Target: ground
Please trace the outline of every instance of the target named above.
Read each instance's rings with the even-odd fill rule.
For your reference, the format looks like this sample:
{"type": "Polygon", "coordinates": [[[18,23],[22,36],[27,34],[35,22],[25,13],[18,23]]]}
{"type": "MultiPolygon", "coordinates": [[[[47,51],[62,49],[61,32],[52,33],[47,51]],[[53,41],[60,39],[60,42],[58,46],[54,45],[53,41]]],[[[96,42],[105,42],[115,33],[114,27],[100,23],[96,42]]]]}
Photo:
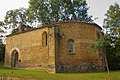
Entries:
{"type": "MultiPolygon", "coordinates": [[[[110,75],[110,79],[108,79],[108,75],[107,72],[101,72],[87,73],[58,73],[54,74],[45,72],[43,71],[29,70],[22,70],[14,69],[3,67],[2,63],[1,65],[0,63],[0,75],[1,77],[10,76],[14,77],[25,78],[25,80],[33,79],[38,80],[120,80],[120,76],[118,75],[120,75],[120,71],[111,71],[109,77],[110,75]]],[[[0,80],[2,80],[1,78],[0,80]]]]}

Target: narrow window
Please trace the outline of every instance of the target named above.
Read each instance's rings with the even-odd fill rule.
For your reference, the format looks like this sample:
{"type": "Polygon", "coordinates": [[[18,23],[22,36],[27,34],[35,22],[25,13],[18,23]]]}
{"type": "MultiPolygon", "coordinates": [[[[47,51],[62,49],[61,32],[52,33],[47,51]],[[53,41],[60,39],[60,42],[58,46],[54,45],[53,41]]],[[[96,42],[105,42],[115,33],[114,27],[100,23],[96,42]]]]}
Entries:
{"type": "Polygon", "coordinates": [[[47,44],[47,32],[43,32],[42,35],[42,43],[43,47],[47,46],[48,42],[47,44]]]}
{"type": "Polygon", "coordinates": [[[74,42],[74,40],[70,39],[68,41],[68,52],[71,53],[75,53],[74,42]]]}
{"type": "Polygon", "coordinates": [[[47,45],[47,32],[45,36],[46,38],[45,37],[46,42],[45,40],[45,45],[47,45]]]}
{"type": "Polygon", "coordinates": [[[100,32],[97,31],[97,35],[96,33],[97,36],[97,39],[100,39],[100,32]]]}

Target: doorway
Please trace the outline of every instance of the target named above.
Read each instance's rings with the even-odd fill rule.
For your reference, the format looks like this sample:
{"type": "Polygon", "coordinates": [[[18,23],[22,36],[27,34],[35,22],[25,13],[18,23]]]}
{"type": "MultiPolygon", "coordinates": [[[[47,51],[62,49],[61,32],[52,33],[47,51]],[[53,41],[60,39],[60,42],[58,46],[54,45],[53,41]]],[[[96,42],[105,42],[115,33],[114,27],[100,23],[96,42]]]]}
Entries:
{"type": "Polygon", "coordinates": [[[18,56],[19,58],[18,52],[19,51],[15,50],[12,52],[11,59],[11,67],[16,67],[18,63],[18,56]]]}

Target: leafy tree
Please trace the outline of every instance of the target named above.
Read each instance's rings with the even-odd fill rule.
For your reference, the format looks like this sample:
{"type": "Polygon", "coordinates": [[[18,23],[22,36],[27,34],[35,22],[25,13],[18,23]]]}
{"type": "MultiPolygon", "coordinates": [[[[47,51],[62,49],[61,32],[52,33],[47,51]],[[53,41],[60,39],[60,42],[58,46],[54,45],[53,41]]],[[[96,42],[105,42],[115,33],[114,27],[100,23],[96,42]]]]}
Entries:
{"type": "Polygon", "coordinates": [[[102,38],[96,41],[92,46],[94,48],[101,49],[99,48],[104,48],[107,58],[108,64],[110,69],[120,69],[120,7],[116,2],[115,4],[110,6],[109,9],[105,15],[106,17],[104,20],[104,24],[103,26],[105,30],[106,33],[105,34],[102,38]]]}
{"type": "Polygon", "coordinates": [[[4,33],[4,22],[2,21],[0,21],[0,33],[4,33]]]}
{"type": "Polygon", "coordinates": [[[5,20],[4,21],[8,28],[11,29],[12,28],[13,29],[17,28],[19,23],[27,24],[27,15],[26,17],[27,13],[26,15],[26,9],[24,8],[19,8],[21,9],[16,9],[7,11],[6,13],[5,20]]]}
{"type": "Polygon", "coordinates": [[[0,21],[0,44],[4,43],[6,31],[5,32],[6,28],[5,30],[5,25],[3,21],[0,21]]]}
{"type": "MultiPolygon", "coordinates": [[[[14,34],[18,32],[22,32],[21,31],[18,27],[22,27],[20,26],[23,25],[24,23],[24,25],[28,25],[29,23],[27,19],[28,19],[27,16],[26,9],[24,8],[20,8],[18,9],[10,10],[6,12],[5,20],[4,21],[6,26],[4,26],[8,29],[12,29],[12,34],[14,34]]],[[[30,27],[30,26],[25,26],[27,27],[31,28],[30,27]]],[[[23,27],[24,27],[24,26],[23,26],[23,27]]]]}
{"type": "Polygon", "coordinates": [[[44,24],[48,23],[47,24],[54,22],[57,22],[67,20],[80,20],[90,22],[92,21],[91,16],[88,15],[88,9],[87,4],[85,0],[30,0],[29,3],[30,5],[28,9],[22,8],[11,10],[7,11],[4,22],[5,22],[5,25],[7,25],[7,28],[11,29],[11,28],[15,29],[17,28],[19,23],[32,25],[36,25],[35,26],[40,23],[44,24]]]}
{"type": "Polygon", "coordinates": [[[0,62],[3,61],[4,61],[5,49],[5,45],[4,44],[0,44],[0,62]]]}
{"type": "Polygon", "coordinates": [[[108,12],[107,10],[106,18],[104,20],[104,27],[106,31],[106,35],[110,36],[110,40],[109,38],[110,44],[109,42],[110,46],[111,47],[108,47],[106,51],[107,51],[108,59],[108,63],[110,67],[110,69],[120,69],[120,7],[116,2],[115,4],[110,6],[108,12]]]}
{"type": "Polygon", "coordinates": [[[89,21],[91,22],[92,21],[91,17],[93,16],[89,16],[87,10],[88,12],[89,7],[88,9],[87,4],[85,0],[30,0],[29,3],[30,5],[27,11],[28,17],[28,21],[33,22],[31,23],[36,22],[41,22],[45,24],[46,23],[57,22],[67,20],[81,20],[89,22],[89,21]]]}
{"type": "Polygon", "coordinates": [[[3,44],[3,40],[5,37],[4,38],[5,33],[4,28],[4,22],[2,21],[0,21],[0,62],[3,61],[4,61],[5,49],[5,45],[3,44]]]}
{"type": "Polygon", "coordinates": [[[13,29],[11,34],[15,34],[19,32],[19,28],[15,28],[17,29],[13,29]]]}
{"type": "Polygon", "coordinates": [[[2,21],[0,21],[0,26],[3,26],[4,24],[4,22],[2,21]]]}
{"type": "Polygon", "coordinates": [[[104,20],[104,27],[106,30],[108,35],[109,33],[110,35],[111,36],[117,36],[115,35],[120,36],[120,7],[116,2],[115,4],[110,6],[109,9],[105,15],[106,17],[104,20]]]}
{"type": "Polygon", "coordinates": [[[12,34],[16,34],[16,33],[25,31],[33,29],[33,27],[31,27],[31,26],[20,23],[18,27],[12,30],[12,34]]]}

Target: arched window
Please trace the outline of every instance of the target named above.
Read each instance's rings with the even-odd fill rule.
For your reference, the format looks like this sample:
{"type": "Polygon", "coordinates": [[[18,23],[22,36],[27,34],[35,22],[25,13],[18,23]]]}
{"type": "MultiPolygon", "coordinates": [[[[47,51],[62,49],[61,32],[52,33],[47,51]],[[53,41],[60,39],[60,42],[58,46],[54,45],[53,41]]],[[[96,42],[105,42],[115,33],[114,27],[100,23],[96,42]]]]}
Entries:
{"type": "Polygon", "coordinates": [[[68,41],[68,52],[71,53],[75,53],[75,51],[74,40],[70,39],[68,41]]]}
{"type": "Polygon", "coordinates": [[[17,63],[18,65],[19,55],[17,50],[14,50],[12,53],[11,58],[12,56],[11,61],[11,65],[12,67],[16,67],[17,63]]]}
{"type": "Polygon", "coordinates": [[[47,32],[43,32],[42,35],[42,45],[43,47],[47,46],[47,32]]]}

